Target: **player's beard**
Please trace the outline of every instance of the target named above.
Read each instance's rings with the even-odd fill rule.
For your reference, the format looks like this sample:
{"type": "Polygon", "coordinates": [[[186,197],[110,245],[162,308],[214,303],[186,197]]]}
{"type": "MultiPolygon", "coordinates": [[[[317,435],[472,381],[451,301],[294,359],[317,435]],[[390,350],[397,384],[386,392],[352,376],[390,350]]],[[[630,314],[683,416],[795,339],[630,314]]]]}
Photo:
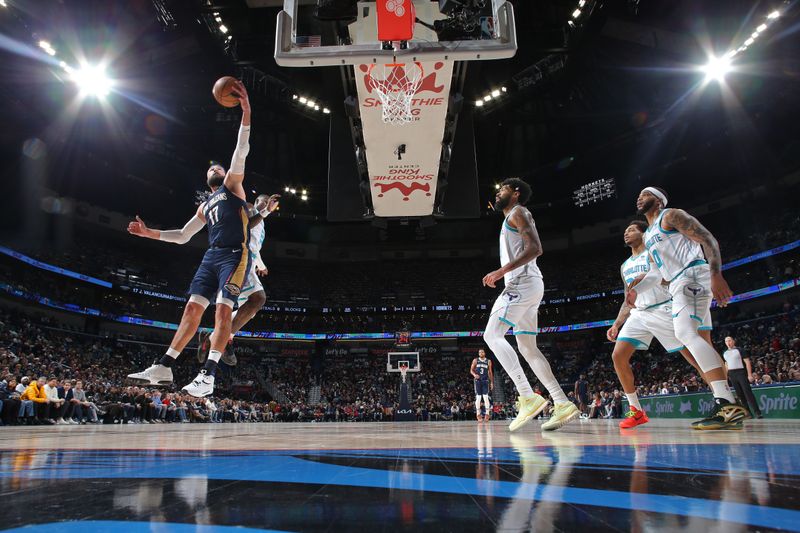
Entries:
{"type": "Polygon", "coordinates": [[[504,210],[508,206],[510,202],[509,198],[501,197],[497,199],[494,205],[494,210],[498,212],[500,212],[504,210]]]}
{"type": "Polygon", "coordinates": [[[207,183],[210,188],[214,189],[218,188],[222,186],[224,182],[224,177],[217,174],[215,174],[208,178],[207,179],[207,183]]]}
{"type": "Polygon", "coordinates": [[[646,201],[646,202],[641,208],[637,210],[637,214],[639,215],[643,215],[650,211],[653,207],[655,205],[656,199],[652,198],[651,199],[646,201]]]}

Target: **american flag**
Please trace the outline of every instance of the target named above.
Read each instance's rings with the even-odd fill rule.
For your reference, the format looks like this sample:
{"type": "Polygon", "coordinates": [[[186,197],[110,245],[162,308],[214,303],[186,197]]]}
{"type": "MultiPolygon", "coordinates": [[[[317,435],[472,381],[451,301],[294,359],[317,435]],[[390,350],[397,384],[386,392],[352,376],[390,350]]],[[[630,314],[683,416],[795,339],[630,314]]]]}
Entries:
{"type": "Polygon", "coordinates": [[[321,35],[311,35],[309,36],[296,36],[296,45],[301,48],[312,47],[321,47],[321,35]]]}

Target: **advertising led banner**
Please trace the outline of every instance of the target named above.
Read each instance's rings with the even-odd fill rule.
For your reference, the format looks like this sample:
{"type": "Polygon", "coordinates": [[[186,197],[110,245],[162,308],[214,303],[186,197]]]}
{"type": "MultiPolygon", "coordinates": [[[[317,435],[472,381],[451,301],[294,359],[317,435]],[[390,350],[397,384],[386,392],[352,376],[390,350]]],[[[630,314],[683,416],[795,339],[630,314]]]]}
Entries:
{"type": "Polygon", "coordinates": [[[42,262],[0,245],[0,252],[8,256],[23,262],[40,269],[45,270],[69,277],[108,288],[112,288],[112,283],[76,272],[42,262]]]}
{"type": "MultiPolygon", "coordinates": [[[[649,418],[701,418],[708,415],[715,405],[714,399],[711,393],[690,393],[642,397],[639,401],[649,418]]],[[[753,387],[753,393],[764,418],[800,418],[800,383],[789,385],[776,385],[753,387]]],[[[627,399],[623,399],[624,408],[627,409],[627,399]]]]}
{"type": "MultiPolygon", "coordinates": [[[[18,289],[8,284],[0,282],[0,289],[12,295],[50,307],[85,315],[98,316],[118,322],[173,330],[177,329],[177,324],[103,312],[74,304],[60,302],[18,289]]],[[[374,333],[300,333],[239,331],[236,335],[240,337],[282,340],[300,340],[304,341],[325,340],[393,340],[396,334],[390,332],[374,333]]],[[[744,301],[788,290],[800,286],[800,277],[784,282],[738,295],[731,300],[732,303],[744,301]]],[[[612,325],[614,320],[605,320],[577,324],[540,327],[540,333],[559,333],[606,327],[612,325]]],[[[483,336],[483,331],[445,331],[441,332],[411,332],[411,337],[417,339],[427,339],[477,337],[483,336]]],[[[207,328],[200,328],[204,331],[212,331],[207,328]]]]}
{"type": "Polygon", "coordinates": [[[422,79],[411,101],[412,121],[401,125],[383,123],[382,104],[377,92],[380,85],[374,80],[391,80],[392,86],[399,87],[409,83],[409,77],[420,68],[414,63],[398,64],[392,67],[378,64],[370,72],[370,65],[355,66],[356,82],[371,195],[375,216],[387,217],[427,216],[432,214],[436,192],[446,115],[448,108],[453,62],[449,61],[420,62],[422,79]]]}

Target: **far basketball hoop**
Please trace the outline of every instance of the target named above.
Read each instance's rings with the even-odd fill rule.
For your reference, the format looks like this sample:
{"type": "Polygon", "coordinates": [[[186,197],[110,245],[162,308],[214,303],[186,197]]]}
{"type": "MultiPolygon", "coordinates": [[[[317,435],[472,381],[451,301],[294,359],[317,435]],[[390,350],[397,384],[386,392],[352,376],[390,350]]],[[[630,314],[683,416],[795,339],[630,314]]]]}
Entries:
{"type": "Polygon", "coordinates": [[[424,70],[421,62],[411,62],[409,63],[391,63],[382,65],[370,64],[367,74],[367,82],[372,90],[376,92],[381,102],[382,110],[382,119],[385,124],[402,125],[411,122],[414,118],[412,112],[412,101],[423,80],[424,70]]]}
{"type": "Polygon", "coordinates": [[[405,363],[401,363],[399,366],[399,370],[401,374],[402,382],[402,383],[406,383],[406,375],[409,369],[409,365],[405,363]]]}

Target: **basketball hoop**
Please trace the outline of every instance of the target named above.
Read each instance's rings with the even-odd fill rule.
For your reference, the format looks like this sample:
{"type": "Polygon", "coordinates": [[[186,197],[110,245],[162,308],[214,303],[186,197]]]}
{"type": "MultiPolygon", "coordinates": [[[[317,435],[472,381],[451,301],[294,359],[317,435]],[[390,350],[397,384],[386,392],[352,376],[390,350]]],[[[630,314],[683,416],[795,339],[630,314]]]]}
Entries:
{"type": "Polygon", "coordinates": [[[384,123],[396,125],[407,124],[413,120],[411,105],[413,98],[422,82],[424,72],[420,61],[411,63],[392,63],[382,65],[382,77],[374,77],[376,64],[371,64],[367,73],[368,85],[377,93],[382,105],[382,118],[384,123]]]}
{"type": "Polygon", "coordinates": [[[406,375],[410,367],[406,364],[402,364],[398,367],[401,374],[403,384],[404,383],[406,382],[406,375]]]}

